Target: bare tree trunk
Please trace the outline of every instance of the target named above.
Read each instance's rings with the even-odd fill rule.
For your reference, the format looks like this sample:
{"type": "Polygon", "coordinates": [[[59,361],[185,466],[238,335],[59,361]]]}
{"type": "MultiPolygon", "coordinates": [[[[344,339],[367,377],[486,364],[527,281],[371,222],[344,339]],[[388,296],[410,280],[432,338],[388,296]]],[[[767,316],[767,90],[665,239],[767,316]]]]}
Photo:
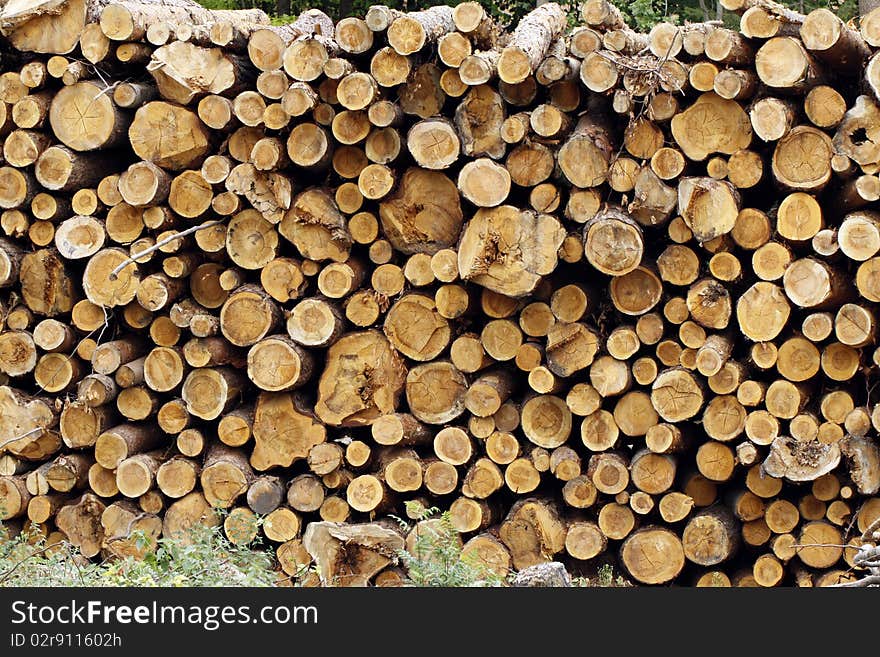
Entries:
{"type": "Polygon", "coordinates": [[[699,0],[700,8],[703,14],[703,21],[709,21],[711,17],[711,13],[710,9],[705,0],[699,0]]]}

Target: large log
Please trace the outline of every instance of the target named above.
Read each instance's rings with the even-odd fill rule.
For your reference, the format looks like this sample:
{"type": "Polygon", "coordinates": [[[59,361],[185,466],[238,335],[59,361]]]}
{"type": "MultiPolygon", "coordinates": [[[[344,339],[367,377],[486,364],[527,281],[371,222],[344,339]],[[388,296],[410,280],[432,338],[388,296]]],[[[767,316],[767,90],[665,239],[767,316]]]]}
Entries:
{"type": "Polygon", "coordinates": [[[601,117],[590,113],[582,117],[568,139],[559,151],[558,156],[559,165],[568,181],[576,187],[595,187],[605,182],[612,153],[611,136],[607,121],[601,117]]]}
{"type": "Polygon", "coordinates": [[[387,32],[388,43],[399,54],[405,56],[411,55],[421,50],[426,44],[436,42],[441,36],[455,30],[452,7],[442,6],[436,6],[425,10],[398,16],[388,25],[387,32]]]}
{"type": "Polygon", "coordinates": [[[558,249],[561,245],[565,235],[558,221],[550,215],[538,215],[505,205],[492,209],[480,209],[464,228],[459,249],[459,270],[463,279],[470,280],[498,293],[513,297],[523,296],[532,291],[544,275],[549,273],[555,268],[558,249]]]}
{"type": "Polygon", "coordinates": [[[62,88],[53,98],[49,112],[49,120],[54,134],[65,145],[76,151],[89,151],[121,144],[126,138],[131,118],[115,105],[105,85],[92,81],[85,81],[62,88]]]}
{"type": "Polygon", "coordinates": [[[519,501],[512,507],[499,532],[500,539],[510,551],[512,562],[515,568],[520,569],[551,560],[553,555],[564,550],[566,529],[560,520],[555,506],[544,500],[533,498],[529,498],[519,501]]]}
{"type": "Polygon", "coordinates": [[[395,410],[403,386],[406,369],[402,361],[382,334],[375,331],[366,331],[345,336],[331,347],[327,355],[328,363],[319,381],[318,400],[315,406],[315,412],[325,423],[336,426],[360,426],[371,423],[379,416],[395,410]]]}
{"type": "Polygon", "coordinates": [[[227,94],[231,95],[243,90],[248,79],[248,69],[238,57],[224,53],[220,48],[203,48],[193,44],[181,41],[175,41],[154,50],[150,61],[146,68],[154,78],[159,93],[164,99],[184,105],[206,94],[227,94]]]}
{"type": "Polygon", "coordinates": [[[90,493],[85,493],[78,499],[59,510],[56,516],[56,523],[59,529],[64,532],[71,544],[78,548],[84,557],[94,557],[99,553],[103,543],[104,533],[101,523],[101,517],[106,507],[97,497],[90,493]]]}
{"type": "Polygon", "coordinates": [[[404,548],[404,538],[391,529],[378,524],[347,525],[331,522],[316,522],[309,525],[303,537],[303,545],[310,555],[319,565],[321,578],[327,585],[338,586],[366,586],[370,579],[387,566],[397,561],[397,552],[404,548]]]}
{"type": "Polygon", "coordinates": [[[388,239],[394,247],[404,253],[435,253],[441,249],[451,246],[457,241],[463,220],[458,191],[452,181],[442,173],[429,171],[419,168],[411,168],[404,173],[394,194],[382,200],[379,209],[379,216],[388,239]]]}
{"type": "Polygon", "coordinates": [[[699,161],[714,153],[731,154],[737,150],[748,146],[751,140],[752,133],[748,118],[739,103],[722,98],[713,92],[709,92],[700,96],[688,109],[674,116],[671,123],[672,133],[684,153],[691,159],[699,161]]]}
{"type": "Polygon", "coordinates": [[[620,559],[629,574],[643,584],[662,584],[673,580],[681,571],[685,563],[685,555],[680,538],[669,529],[654,526],[642,528],[630,535],[623,543],[620,549],[620,559]]]}
{"type": "Polygon", "coordinates": [[[252,429],[255,446],[251,454],[250,461],[254,468],[260,471],[264,471],[276,466],[286,467],[298,460],[307,458],[312,447],[324,442],[326,435],[325,427],[314,419],[312,414],[306,411],[304,402],[301,398],[289,393],[261,393],[255,409],[252,429]],[[276,427],[285,427],[281,431],[276,427]]]}
{"type": "MultiPolygon", "coordinates": [[[[222,46],[224,41],[232,39],[239,40],[247,39],[247,51],[252,63],[259,69],[263,71],[275,70],[281,67],[287,47],[298,38],[313,35],[321,35],[331,39],[334,31],[332,20],[321,11],[316,9],[310,9],[303,12],[291,23],[278,26],[256,25],[240,27],[228,24],[218,29],[212,29],[212,41],[222,46]]],[[[264,24],[269,21],[259,21],[264,24]]]]}

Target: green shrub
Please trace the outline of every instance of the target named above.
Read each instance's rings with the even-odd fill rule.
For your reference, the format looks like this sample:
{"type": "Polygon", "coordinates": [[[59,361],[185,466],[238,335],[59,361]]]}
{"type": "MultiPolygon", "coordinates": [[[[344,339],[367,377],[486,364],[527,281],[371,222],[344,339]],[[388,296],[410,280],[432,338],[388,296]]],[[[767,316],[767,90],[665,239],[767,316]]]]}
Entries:
{"type": "MultiPolygon", "coordinates": [[[[407,572],[410,585],[418,587],[491,587],[503,585],[505,580],[481,563],[464,554],[460,536],[453,525],[448,510],[438,515],[436,521],[429,526],[423,525],[418,529],[411,550],[400,550],[398,555],[407,572]]],[[[407,502],[407,510],[413,514],[419,522],[429,520],[440,511],[435,507],[426,509],[420,505],[416,506],[407,502]]],[[[414,529],[406,521],[396,518],[404,530],[408,532],[414,529]]]]}
{"type": "Polygon", "coordinates": [[[235,545],[224,536],[222,528],[196,524],[179,538],[161,538],[150,546],[151,539],[142,533],[134,535],[136,547],[150,552],[141,560],[130,557],[109,560],[96,564],[83,557],[73,546],[65,542],[48,547],[44,539],[25,534],[12,536],[0,526],[0,586],[45,586],[64,587],[87,586],[153,586],[157,587],[246,586],[273,586],[278,580],[272,555],[255,542],[249,545],[235,545]]]}
{"type": "MultiPolygon", "coordinates": [[[[187,533],[185,541],[162,537],[158,540],[155,551],[149,553],[141,560],[129,557],[109,563],[104,567],[102,575],[108,585],[113,586],[201,587],[206,586],[273,586],[279,575],[274,571],[272,556],[257,545],[235,545],[226,538],[221,527],[210,527],[197,523],[187,533]]],[[[137,538],[138,542],[150,540],[143,535],[137,538]]]]}
{"type": "Polygon", "coordinates": [[[605,564],[598,569],[596,578],[581,577],[573,578],[572,582],[575,587],[595,587],[608,588],[630,587],[634,585],[629,580],[619,575],[614,577],[614,567],[610,564],[605,564]]]}
{"type": "Polygon", "coordinates": [[[65,542],[53,545],[48,545],[45,538],[34,532],[23,532],[17,535],[12,534],[11,528],[4,526],[0,522],[0,587],[63,587],[102,586],[101,568],[83,557],[73,546],[65,542]]]}

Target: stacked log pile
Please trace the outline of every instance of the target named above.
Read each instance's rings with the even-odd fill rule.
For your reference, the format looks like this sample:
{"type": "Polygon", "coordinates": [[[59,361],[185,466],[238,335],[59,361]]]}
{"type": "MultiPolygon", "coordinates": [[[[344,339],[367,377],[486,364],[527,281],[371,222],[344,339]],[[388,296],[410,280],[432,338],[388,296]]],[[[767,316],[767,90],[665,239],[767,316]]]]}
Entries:
{"type": "Polygon", "coordinates": [[[387,519],[411,500],[449,510],[468,553],[500,572],[557,558],[577,569],[611,561],[639,584],[826,585],[855,577],[849,568],[880,512],[880,410],[876,393],[880,244],[880,9],[849,26],[823,8],[804,16],[766,0],[722,0],[742,17],[739,32],[714,24],[658,25],[646,35],[632,30],[606,0],[587,1],[573,31],[561,6],[545,3],[504,31],[474,2],[405,14],[379,5],[335,23],[315,9],[279,28],[260,11],[208,11],[188,0],[31,0],[2,7],[0,215],[0,519],[76,545],[85,556],[137,554],[146,548],[131,533],[171,536],[224,508],[224,531],[237,542],[262,534],[289,575],[315,559],[326,583],[394,585],[402,578],[394,553],[406,544],[387,519]]]}

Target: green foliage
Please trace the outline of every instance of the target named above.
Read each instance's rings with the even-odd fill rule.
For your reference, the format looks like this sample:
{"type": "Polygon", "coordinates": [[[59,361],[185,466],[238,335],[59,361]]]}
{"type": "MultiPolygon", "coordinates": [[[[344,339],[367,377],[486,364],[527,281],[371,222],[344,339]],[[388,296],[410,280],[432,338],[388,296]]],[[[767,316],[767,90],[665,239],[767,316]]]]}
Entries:
{"type": "MultiPolygon", "coordinates": [[[[490,587],[503,585],[504,580],[481,563],[464,555],[459,534],[453,525],[448,511],[443,511],[430,526],[423,525],[419,526],[411,551],[401,550],[398,555],[407,571],[411,585],[419,587],[490,587]]],[[[437,507],[427,508],[407,502],[407,511],[416,517],[419,522],[429,520],[439,512],[437,507]]],[[[413,529],[406,521],[396,518],[404,530],[408,532],[413,529]]]]}
{"type": "MultiPolygon", "coordinates": [[[[535,3],[528,0],[489,0],[482,3],[490,15],[492,15],[501,25],[515,26],[523,16],[535,8],[535,3]]],[[[577,11],[573,4],[572,9],[569,13],[569,18],[576,17],[577,11]]]]}
{"type": "Polygon", "coordinates": [[[297,15],[281,14],[279,15],[271,15],[270,19],[272,25],[283,25],[296,21],[297,15]]]}
{"type": "Polygon", "coordinates": [[[596,578],[579,577],[572,580],[573,585],[577,587],[619,588],[624,587],[631,587],[632,583],[620,575],[614,577],[614,567],[610,564],[605,564],[598,569],[596,578]]]}
{"type": "MultiPolygon", "coordinates": [[[[205,586],[272,586],[277,579],[269,554],[250,545],[234,545],[224,535],[221,528],[195,524],[188,533],[187,540],[159,539],[156,549],[140,560],[129,557],[106,565],[102,574],[108,586],[200,587],[205,586]]],[[[138,547],[147,548],[147,537],[137,537],[138,547]]]]}
{"type": "MultiPolygon", "coordinates": [[[[647,31],[658,22],[667,21],[679,24],[686,22],[697,22],[721,18],[725,26],[733,28],[738,27],[738,16],[721,8],[719,0],[610,0],[621,11],[630,26],[641,31],[647,31]]],[[[272,23],[278,25],[292,22],[303,11],[310,8],[319,8],[335,20],[348,16],[364,16],[370,5],[377,4],[380,0],[328,0],[318,3],[313,0],[198,0],[202,5],[211,9],[239,9],[258,8],[267,12],[272,18],[272,23]]],[[[483,7],[502,25],[513,26],[536,5],[535,0],[482,0],[483,7]]],[[[858,15],[858,0],[781,0],[783,5],[805,14],[817,8],[829,8],[846,21],[858,15]]],[[[461,0],[387,0],[382,4],[404,11],[416,11],[440,4],[455,5],[461,0]]],[[[569,9],[569,21],[571,26],[580,24],[579,11],[582,2],[561,3],[569,9]]]]}
{"type": "MultiPolygon", "coordinates": [[[[257,8],[267,12],[272,17],[272,23],[278,25],[292,22],[302,11],[312,8],[319,8],[335,20],[348,16],[363,17],[370,6],[374,4],[385,4],[390,7],[404,11],[416,11],[443,4],[455,6],[462,0],[387,0],[383,2],[376,0],[325,0],[319,3],[312,0],[199,0],[200,4],[210,9],[242,9],[257,8]]],[[[485,0],[481,3],[497,21],[504,25],[515,25],[519,19],[535,7],[535,0],[485,0]]]]}
{"type": "Polygon", "coordinates": [[[101,571],[99,566],[92,564],[67,543],[48,545],[45,538],[34,531],[23,531],[17,535],[13,534],[10,527],[3,526],[0,522],[0,587],[24,586],[29,587],[65,587],[98,586],[102,585],[101,571]]]}
{"type": "MultiPolygon", "coordinates": [[[[739,21],[737,14],[723,10],[718,0],[610,0],[621,10],[629,25],[643,31],[648,31],[656,22],[666,21],[679,24],[721,19],[726,27],[737,28],[739,21]]],[[[835,12],[844,20],[849,20],[858,14],[858,0],[780,0],[783,5],[804,14],[818,8],[827,8],[835,12]]]]}
{"type": "Polygon", "coordinates": [[[256,8],[261,9],[271,14],[275,12],[276,4],[275,0],[198,0],[201,5],[208,9],[217,10],[227,10],[250,9],[256,8]]]}
{"type": "Polygon", "coordinates": [[[611,0],[612,4],[616,6],[622,13],[628,25],[640,31],[648,31],[655,24],[663,20],[665,3],[654,0],[611,0]]]}
{"type": "Polygon", "coordinates": [[[0,526],[0,586],[52,586],[56,587],[111,586],[199,587],[204,586],[273,586],[278,579],[270,552],[260,549],[256,542],[249,545],[235,545],[225,537],[221,528],[195,524],[180,538],[160,538],[153,546],[150,538],[143,534],[134,534],[136,548],[150,552],[141,560],[130,557],[95,564],[86,559],[67,542],[48,547],[43,539],[25,533],[13,537],[0,526]]]}

